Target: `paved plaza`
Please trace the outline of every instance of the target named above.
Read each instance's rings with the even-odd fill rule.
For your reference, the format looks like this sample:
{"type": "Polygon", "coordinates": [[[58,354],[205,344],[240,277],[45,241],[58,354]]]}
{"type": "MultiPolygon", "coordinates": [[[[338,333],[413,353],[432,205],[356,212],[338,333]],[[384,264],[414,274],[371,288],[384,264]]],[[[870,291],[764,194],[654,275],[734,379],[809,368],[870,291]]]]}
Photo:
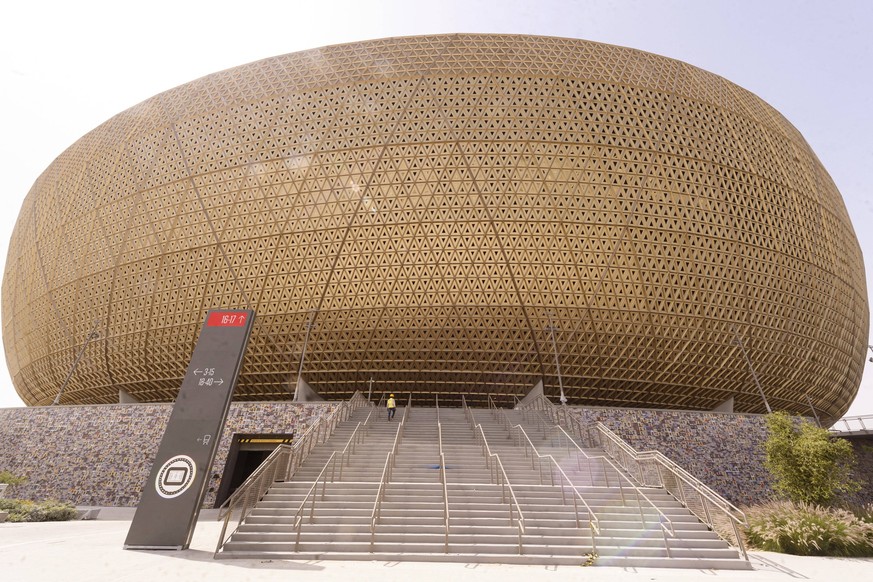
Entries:
{"type": "Polygon", "coordinates": [[[104,508],[96,520],[46,523],[0,523],[0,571],[4,582],[56,581],[71,582],[111,581],[115,582],[156,581],[284,581],[366,581],[445,582],[461,578],[483,582],[590,580],[638,582],[687,580],[788,582],[800,580],[852,582],[868,579],[873,568],[873,559],[809,558],[762,552],[753,553],[754,571],[727,571],[671,569],[546,566],[401,562],[369,562],[269,560],[214,560],[213,553],[220,529],[215,510],[204,511],[196,528],[190,549],[183,551],[127,551],[122,548],[134,510],[104,508]]]}

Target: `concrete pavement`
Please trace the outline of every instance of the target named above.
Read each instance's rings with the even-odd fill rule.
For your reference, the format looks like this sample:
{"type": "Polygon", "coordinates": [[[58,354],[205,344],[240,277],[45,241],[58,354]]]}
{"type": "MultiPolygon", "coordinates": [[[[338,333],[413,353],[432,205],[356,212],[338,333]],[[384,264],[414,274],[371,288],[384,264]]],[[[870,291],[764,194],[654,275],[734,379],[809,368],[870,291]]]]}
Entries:
{"type": "Polygon", "coordinates": [[[519,566],[514,565],[389,562],[214,560],[213,553],[220,529],[213,510],[204,511],[196,528],[190,549],[183,551],[131,551],[121,549],[134,511],[128,508],[104,508],[96,520],[22,524],[0,523],[0,580],[7,582],[59,581],[64,582],[144,582],[241,581],[365,581],[444,582],[461,578],[484,582],[530,582],[576,580],[635,582],[710,580],[714,582],[750,581],[787,582],[798,580],[853,582],[868,579],[873,571],[873,559],[809,558],[762,552],[753,553],[753,571],[725,571],[640,568],[519,566]]]}

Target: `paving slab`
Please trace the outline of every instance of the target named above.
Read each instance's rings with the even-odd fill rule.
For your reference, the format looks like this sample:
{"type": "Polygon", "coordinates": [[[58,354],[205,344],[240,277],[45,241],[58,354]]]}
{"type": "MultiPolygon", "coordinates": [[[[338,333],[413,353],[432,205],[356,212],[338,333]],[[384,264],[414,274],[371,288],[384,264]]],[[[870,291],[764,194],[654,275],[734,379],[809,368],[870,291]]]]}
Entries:
{"type": "Polygon", "coordinates": [[[853,582],[868,579],[873,571],[873,559],[813,558],[762,552],[752,553],[753,571],[732,571],[564,566],[539,566],[410,562],[261,560],[214,560],[213,555],[221,524],[215,521],[215,510],[203,511],[196,527],[190,549],[183,551],[132,551],[122,549],[134,511],[130,508],[102,508],[96,520],[40,523],[0,523],[0,579],[4,582],[41,582],[49,580],[67,582],[152,582],[156,580],[215,581],[276,581],[313,582],[366,581],[443,582],[469,577],[477,582],[555,582],[569,580],[630,582],[710,580],[714,582],[748,581],[789,582],[800,580],[853,582]]]}

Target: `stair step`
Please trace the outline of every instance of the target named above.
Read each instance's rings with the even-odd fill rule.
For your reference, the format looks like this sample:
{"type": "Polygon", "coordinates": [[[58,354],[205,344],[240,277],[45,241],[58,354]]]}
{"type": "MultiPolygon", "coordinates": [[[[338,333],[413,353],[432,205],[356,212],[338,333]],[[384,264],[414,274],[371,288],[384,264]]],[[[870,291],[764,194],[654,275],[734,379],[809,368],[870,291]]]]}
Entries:
{"type": "MultiPolygon", "coordinates": [[[[488,411],[472,411],[476,423],[480,423],[492,452],[498,454],[524,518],[521,555],[519,549],[518,512],[506,487],[491,483],[493,472],[462,409],[400,408],[394,421],[388,422],[382,409],[360,408],[325,442],[316,445],[288,482],[276,483],[233,534],[219,557],[444,561],[581,565],[592,546],[588,507],[596,517],[600,532],[594,537],[598,555],[595,563],[638,567],[649,564],[677,567],[745,569],[749,564],[663,489],[647,487],[637,490],[659,508],[652,508],[614,467],[596,457],[603,453],[595,449],[571,452],[533,428],[527,432],[540,454],[548,454],[562,467],[563,475],[551,464],[532,462],[530,452],[518,447],[500,420],[488,411]],[[369,530],[387,456],[394,444],[404,413],[406,417],[399,449],[393,464],[391,482],[382,486],[382,501],[374,537],[369,530]],[[297,552],[297,532],[293,525],[304,499],[307,503],[297,552]],[[669,519],[674,535],[666,539],[659,522],[662,513],[669,519]],[[441,424],[445,472],[440,466],[437,417],[441,424]],[[449,546],[446,552],[445,492],[449,502],[449,546]],[[312,489],[315,477],[328,474],[328,481],[312,489]],[[321,473],[332,453],[337,464],[321,473]],[[356,429],[362,440],[350,445],[349,440],[356,429]],[[311,522],[308,516],[313,499],[316,505],[311,522]],[[441,479],[444,473],[448,482],[444,489],[441,479]],[[360,424],[372,413],[369,424],[360,424]]],[[[525,425],[523,415],[509,414],[511,423],[525,425]]]]}

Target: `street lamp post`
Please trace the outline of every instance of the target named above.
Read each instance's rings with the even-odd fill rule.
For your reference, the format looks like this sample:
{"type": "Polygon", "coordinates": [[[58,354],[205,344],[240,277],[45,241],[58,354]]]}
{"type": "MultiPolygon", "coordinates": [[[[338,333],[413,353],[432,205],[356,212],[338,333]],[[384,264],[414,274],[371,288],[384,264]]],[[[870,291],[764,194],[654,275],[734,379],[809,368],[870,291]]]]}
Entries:
{"type": "Polygon", "coordinates": [[[78,365],[84,354],[87,347],[92,340],[99,338],[99,333],[96,329],[100,322],[99,320],[95,322],[84,343],[77,355],[67,376],[61,386],[57,395],[51,405],[57,405],[59,404],[64,391],[71,379],[78,365]]]}
{"type": "Polygon", "coordinates": [[[821,422],[817,413],[810,398],[808,392],[805,396],[808,403],[818,426],[821,428],[821,422]]]}
{"type": "Polygon", "coordinates": [[[549,325],[547,329],[551,332],[551,340],[553,347],[557,375],[559,383],[560,395],[559,399],[562,405],[565,405],[567,401],[564,391],[561,373],[558,353],[556,345],[555,332],[555,328],[552,322],[551,315],[549,312],[548,315],[549,325]]]}
{"type": "Polygon", "coordinates": [[[312,310],[310,313],[310,317],[307,323],[305,324],[306,332],[300,360],[295,388],[293,401],[296,402],[298,398],[298,394],[300,385],[308,341],[311,330],[314,326],[314,322],[317,310],[312,310]]]}
{"type": "Polygon", "coordinates": [[[768,413],[772,413],[772,411],[750,360],[746,352],[742,339],[737,332],[736,327],[730,326],[735,336],[735,340],[742,352],[744,359],[747,364],[764,403],[768,413]]]}

